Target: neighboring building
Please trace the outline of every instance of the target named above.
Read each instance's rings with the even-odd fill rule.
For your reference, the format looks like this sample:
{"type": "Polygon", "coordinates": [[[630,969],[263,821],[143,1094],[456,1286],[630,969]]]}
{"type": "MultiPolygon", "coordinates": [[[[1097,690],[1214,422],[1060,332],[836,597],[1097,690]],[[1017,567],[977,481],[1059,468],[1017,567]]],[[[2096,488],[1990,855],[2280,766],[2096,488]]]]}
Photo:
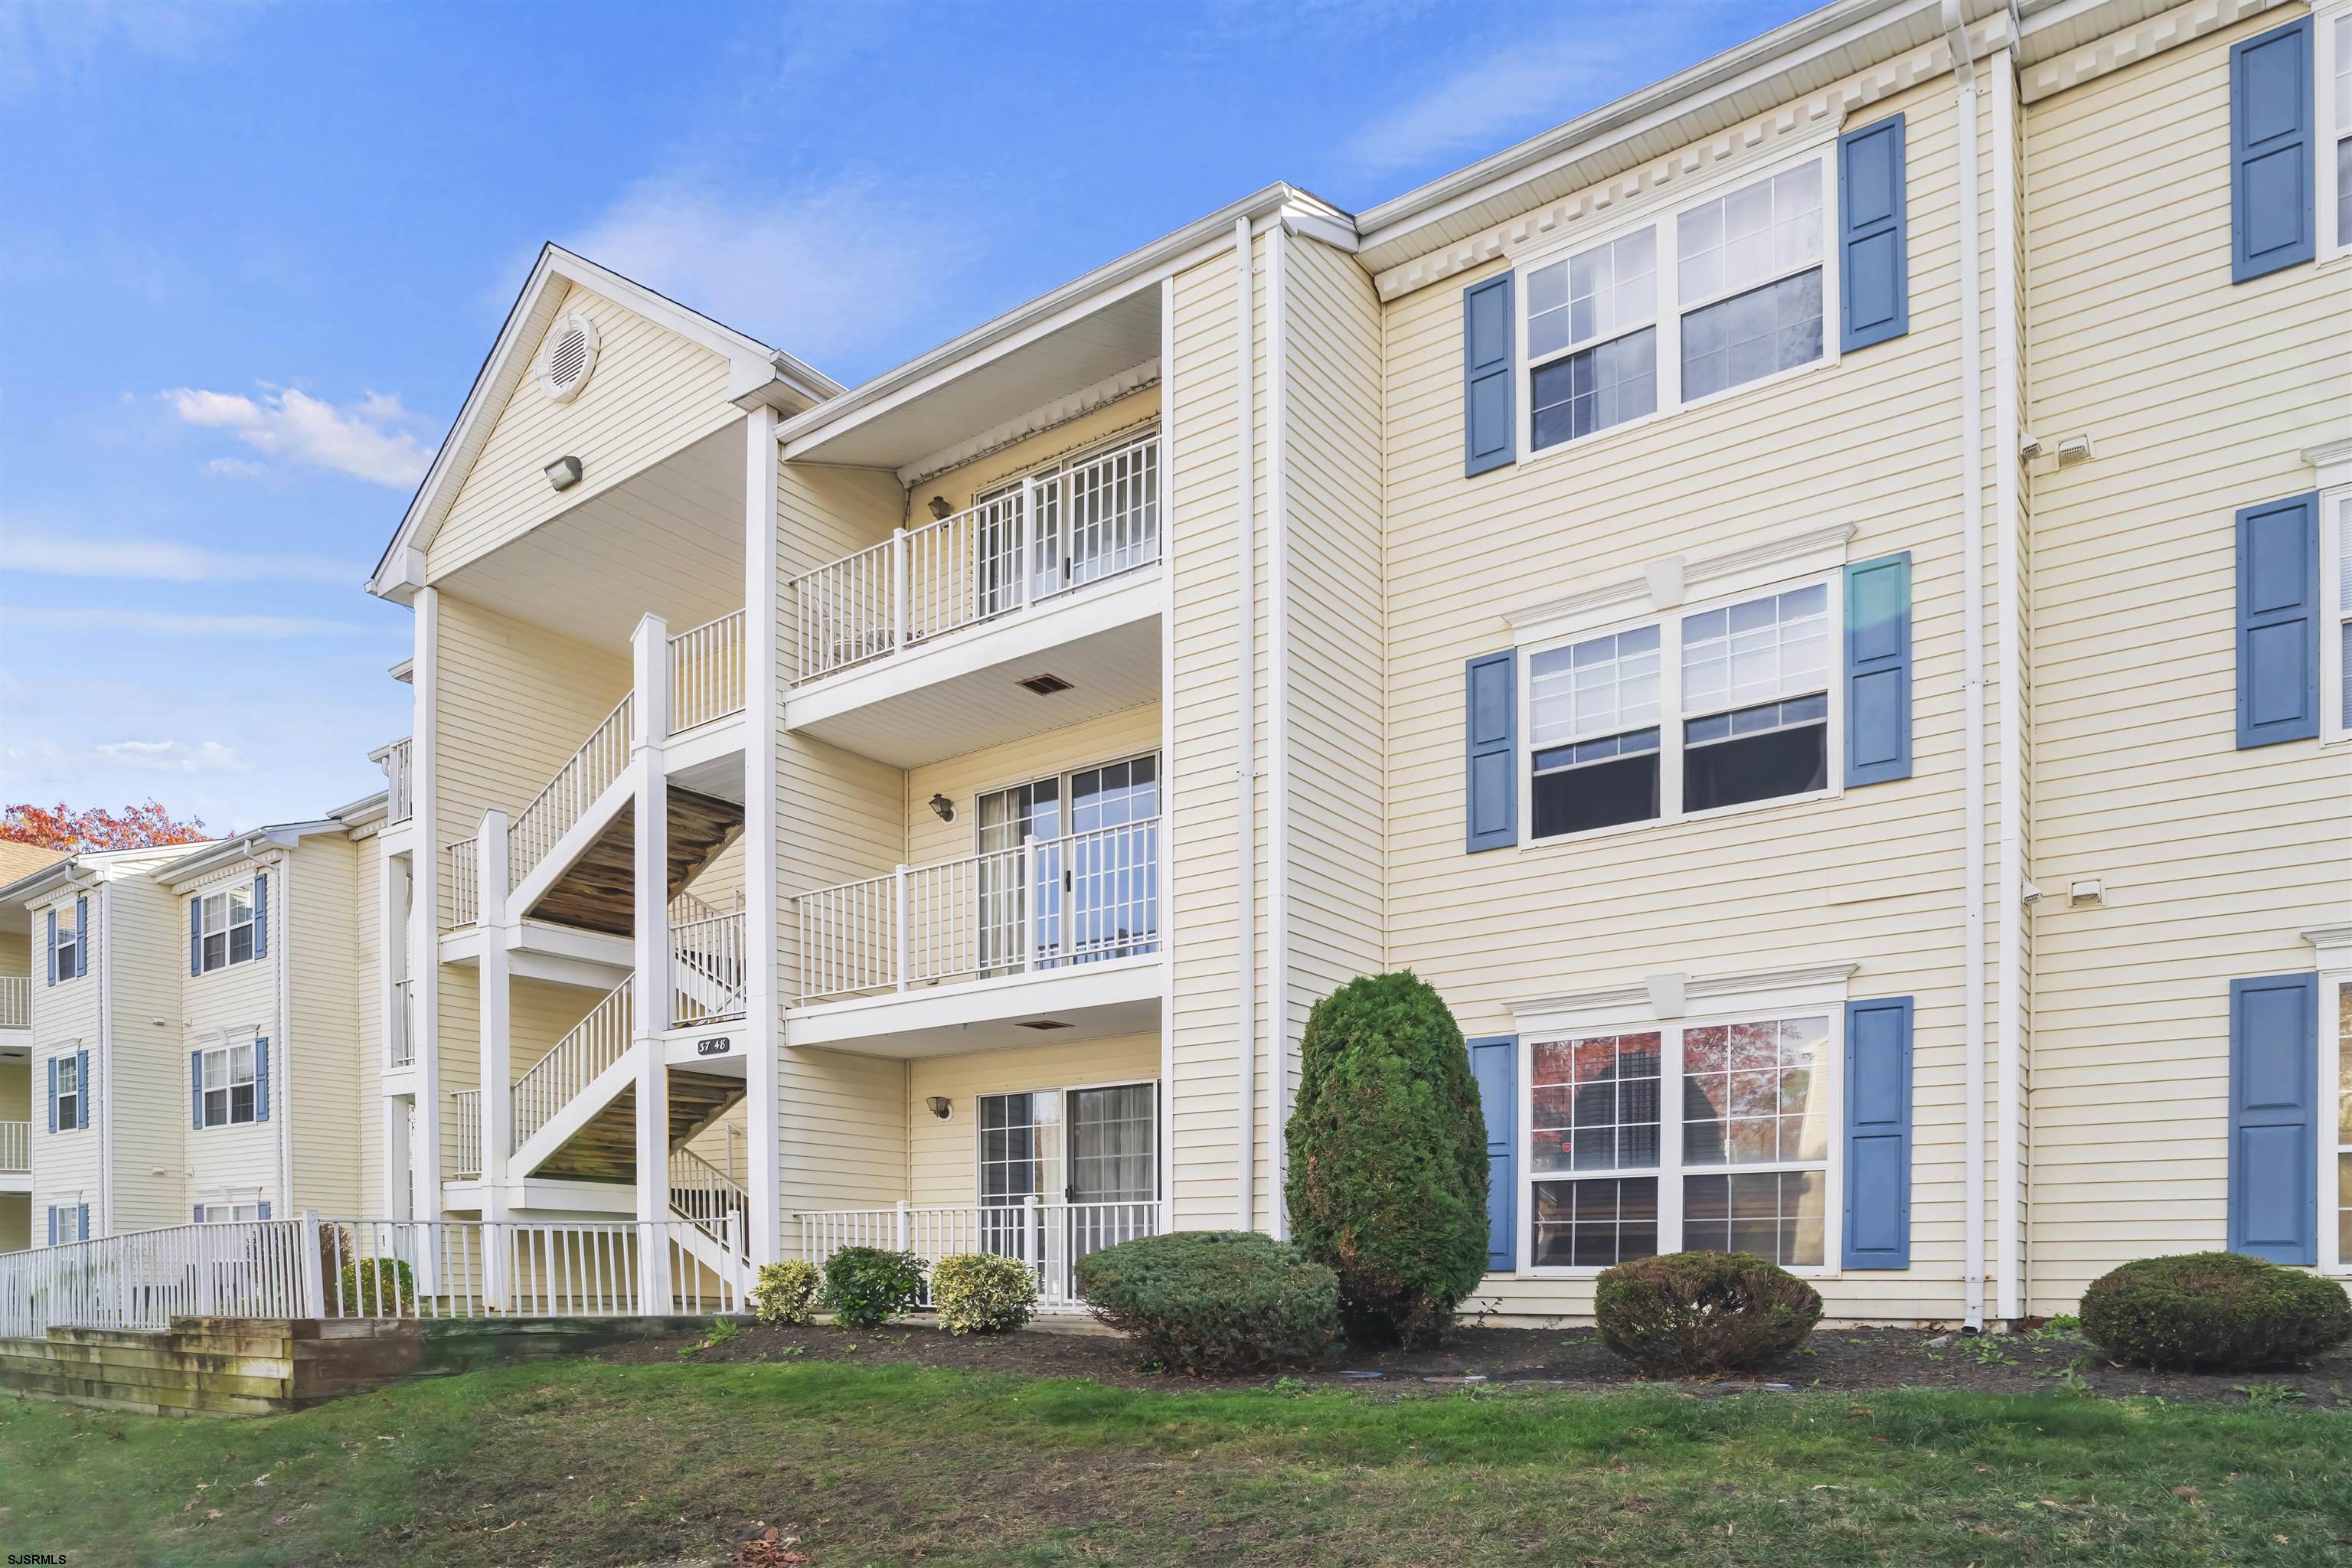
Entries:
{"type": "MultiPolygon", "coordinates": [[[[0,1252],[19,1249],[30,1245],[30,1096],[32,949],[30,920],[22,905],[0,901],[0,1252]]],[[[63,853],[0,839],[0,888],[65,858],[63,853]]]]}
{"type": "MultiPolygon", "coordinates": [[[[22,1119],[23,1234],[0,1228],[0,1250],[205,1220],[263,1217],[300,1205],[349,1213],[364,1201],[358,1154],[363,1105],[361,979],[378,964],[357,908],[377,860],[370,839],[383,805],[381,795],[322,820],[266,828],[219,842],[69,856],[0,888],[0,904],[28,920],[33,951],[21,1077],[0,1079],[1,1122],[22,1119]]],[[[0,1154],[15,1135],[0,1124],[0,1154]]]]}
{"type": "MultiPolygon", "coordinates": [[[[1996,1321],[2061,1310],[2116,1260],[2205,1246],[2352,1270],[2352,1158],[2326,1110],[2352,1077],[2352,744],[2344,668],[2352,619],[2352,3],[1846,0],[1360,215],[1278,183],[854,389],[566,251],[545,250],[370,586],[415,611],[414,736],[388,746],[382,825],[346,843],[363,1004],[320,1066],[357,1089],[360,1173],[327,1198],[389,1217],[632,1216],[742,1219],[752,1261],[868,1240],[1031,1257],[1059,1300],[1075,1255],[1144,1230],[1283,1225],[1284,1143],[1307,1009],[1354,973],[1410,967],[1439,986],[1472,1041],[1496,1173],[1485,1310],[1527,1321],[1584,1315],[1599,1268],[1653,1249],[1756,1250],[1814,1279],[1837,1319],[1996,1321]]],[[[242,1037],[236,1006],[184,1026],[176,1051],[242,1037]]],[[[157,895],[212,886],[182,865],[157,895]]]]}

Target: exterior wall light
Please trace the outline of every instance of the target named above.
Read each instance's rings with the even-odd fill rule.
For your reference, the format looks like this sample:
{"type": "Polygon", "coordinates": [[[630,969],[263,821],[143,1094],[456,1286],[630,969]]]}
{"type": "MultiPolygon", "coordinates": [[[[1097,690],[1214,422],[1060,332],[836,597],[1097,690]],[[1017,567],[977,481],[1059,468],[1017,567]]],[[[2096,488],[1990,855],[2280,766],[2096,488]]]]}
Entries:
{"type": "Polygon", "coordinates": [[[546,466],[543,471],[555,490],[562,492],[578,484],[583,476],[583,466],[579,457],[567,455],[546,466]]]}
{"type": "Polygon", "coordinates": [[[952,1101],[947,1097],[935,1095],[928,1097],[927,1104],[934,1117],[943,1121],[951,1118],[953,1108],[952,1101]]]}
{"type": "Polygon", "coordinates": [[[934,520],[944,520],[952,514],[954,508],[943,496],[934,495],[928,503],[928,509],[934,520]]]}
{"type": "Polygon", "coordinates": [[[943,823],[952,823],[956,817],[956,809],[952,802],[941,794],[935,793],[926,804],[943,823]]]}

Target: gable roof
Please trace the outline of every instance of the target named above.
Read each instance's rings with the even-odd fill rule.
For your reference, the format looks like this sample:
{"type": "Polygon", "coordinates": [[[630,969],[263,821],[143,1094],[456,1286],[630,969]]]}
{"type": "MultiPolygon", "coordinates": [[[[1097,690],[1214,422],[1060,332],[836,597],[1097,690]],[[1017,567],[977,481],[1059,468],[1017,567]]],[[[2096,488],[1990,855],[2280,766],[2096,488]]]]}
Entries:
{"type": "Polygon", "coordinates": [[[778,351],[552,243],[545,244],[445,439],[367,584],[369,593],[404,602],[422,583],[422,550],[446,516],[512,393],[529,372],[533,354],[568,287],[576,283],[723,357],[730,366],[729,396],[745,409],[769,405],[793,415],[844,390],[837,383],[786,353],[778,351]]]}
{"type": "Polygon", "coordinates": [[[12,883],[68,857],[65,851],[0,839],[0,887],[12,883]]]}

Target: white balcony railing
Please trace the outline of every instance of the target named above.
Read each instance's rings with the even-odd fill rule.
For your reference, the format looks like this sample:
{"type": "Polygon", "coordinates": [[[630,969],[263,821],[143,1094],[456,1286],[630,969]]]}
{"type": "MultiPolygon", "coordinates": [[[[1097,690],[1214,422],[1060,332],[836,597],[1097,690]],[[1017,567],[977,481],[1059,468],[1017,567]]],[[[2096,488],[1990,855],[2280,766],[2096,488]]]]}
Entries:
{"type": "Polygon", "coordinates": [[[283,1318],[313,1316],[320,1262],[317,1246],[299,1219],[181,1226],[0,1255],[0,1337],[37,1337],[51,1326],[162,1331],[178,1316],[283,1318]]]}
{"type": "Polygon", "coordinates": [[[0,1028],[29,1028],[31,980],[29,975],[0,975],[0,1028]]]}
{"type": "Polygon", "coordinates": [[[799,996],[803,1002],[1038,971],[1155,952],[1159,943],[1159,821],[1154,819],[1050,839],[1027,838],[1021,846],[803,893],[799,898],[799,996]]]}
{"type": "Polygon", "coordinates": [[[885,657],[950,632],[1024,609],[1160,560],[1161,544],[1159,497],[1162,447],[1156,434],[1046,474],[1031,476],[970,508],[827,564],[793,580],[791,597],[797,615],[795,679],[803,683],[885,657]]]}
{"type": "Polygon", "coordinates": [[[413,1066],[415,1058],[415,1029],[414,988],[411,980],[393,982],[385,1042],[384,1065],[386,1068],[402,1068],[413,1066]]]}
{"type": "Polygon", "coordinates": [[[714,1237],[748,1237],[749,1193],[726,1173],[685,1147],[673,1151],[668,1163],[669,1199],[672,1211],[694,1222],[714,1237]]]}
{"type": "Polygon", "coordinates": [[[669,638],[670,730],[674,735],[743,710],[745,704],[745,615],[740,610],[669,638]]]}
{"type": "Polygon", "coordinates": [[[450,844],[447,850],[452,929],[460,929],[477,925],[479,916],[479,885],[478,841],[472,837],[450,844]]]}
{"type": "Polygon", "coordinates": [[[387,826],[408,821],[414,815],[413,738],[402,738],[371,755],[382,767],[387,781],[387,826]]]}
{"type": "Polygon", "coordinates": [[[29,1121],[0,1121],[0,1173],[29,1174],[30,1126],[29,1121]]]}
{"type": "Polygon", "coordinates": [[[632,1047],[632,981],[625,980],[596,1004],[559,1042],[514,1083],[512,1147],[519,1147],[632,1047]]]}
{"type": "Polygon", "coordinates": [[[625,695],[528,805],[514,817],[509,835],[509,889],[516,889],[628,765],[632,752],[633,693],[625,695]]]}
{"type": "Polygon", "coordinates": [[[748,976],[746,959],[746,915],[739,912],[710,915],[671,926],[671,1024],[680,1028],[724,1018],[739,1018],[745,1013],[748,976]]]}
{"type": "Polygon", "coordinates": [[[483,1109],[481,1092],[477,1089],[456,1091],[452,1096],[456,1125],[453,1176],[459,1180],[479,1179],[484,1171],[483,1109]]]}
{"type": "MultiPolygon", "coordinates": [[[[1157,1202],[1073,1203],[1033,1199],[996,1205],[897,1207],[800,1213],[800,1257],[821,1268],[834,1252],[851,1246],[874,1247],[914,1253],[929,1268],[946,1257],[980,1252],[1009,1257],[1029,1263],[1038,1278],[1040,1311],[1076,1312],[1086,1305],[1076,1286],[1072,1266],[1086,1255],[1118,1243],[1158,1233],[1161,1207],[1157,1202]]],[[[928,1279],[918,1304],[929,1306],[928,1279]]]]}

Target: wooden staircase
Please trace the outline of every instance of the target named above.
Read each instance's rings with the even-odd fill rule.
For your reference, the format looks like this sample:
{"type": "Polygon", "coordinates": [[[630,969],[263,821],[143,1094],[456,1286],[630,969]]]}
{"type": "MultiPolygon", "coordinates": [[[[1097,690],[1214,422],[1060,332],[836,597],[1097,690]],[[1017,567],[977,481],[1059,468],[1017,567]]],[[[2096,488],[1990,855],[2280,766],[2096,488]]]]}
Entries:
{"type": "MultiPolygon", "coordinates": [[[[531,1173],[544,1177],[633,1184],[636,1175],[635,1087],[616,1095],[531,1173]]],[[[671,1068],[668,1077],[667,1147],[675,1152],[747,1097],[744,1078],[671,1068]]]]}
{"type": "MultiPolygon", "coordinates": [[[[529,916],[615,936],[634,936],[634,800],[622,805],[590,846],[525,913],[529,916]]],[[[675,898],[700,871],[740,837],[744,817],[742,806],[722,799],[674,787],[667,790],[667,897],[675,898]]]]}

